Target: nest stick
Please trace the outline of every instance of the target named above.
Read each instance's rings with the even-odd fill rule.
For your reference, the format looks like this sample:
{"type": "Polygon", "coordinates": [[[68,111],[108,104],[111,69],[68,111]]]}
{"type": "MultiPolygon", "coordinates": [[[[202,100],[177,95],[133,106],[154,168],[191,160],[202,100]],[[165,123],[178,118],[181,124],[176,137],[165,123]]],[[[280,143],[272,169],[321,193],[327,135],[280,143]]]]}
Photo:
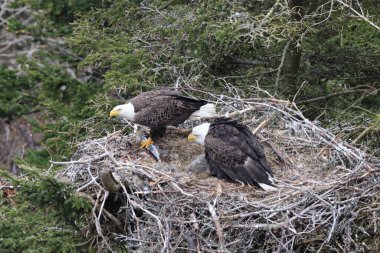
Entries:
{"type": "Polygon", "coordinates": [[[221,226],[219,218],[213,206],[209,203],[208,206],[209,211],[211,215],[211,217],[214,223],[216,228],[216,232],[218,237],[218,241],[219,251],[217,252],[225,252],[225,244],[223,232],[222,226],[221,226]]]}
{"type": "MultiPolygon", "coordinates": [[[[103,209],[102,213],[116,225],[121,232],[123,231],[123,228],[121,223],[118,219],[105,209],[103,209]]],[[[80,197],[81,196],[85,198],[89,201],[99,210],[99,206],[94,203],[96,203],[94,199],[88,195],[84,193],[80,193],[80,197]]]]}
{"type": "Polygon", "coordinates": [[[97,234],[102,238],[103,242],[106,246],[110,252],[115,253],[115,252],[110,246],[107,239],[103,234],[101,226],[99,220],[96,215],[95,211],[97,208],[97,203],[101,195],[101,191],[99,191],[97,195],[97,198],[95,202],[94,206],[92,210],[92,215],[93,215],[95,219],[95,223],[97,234]]]}

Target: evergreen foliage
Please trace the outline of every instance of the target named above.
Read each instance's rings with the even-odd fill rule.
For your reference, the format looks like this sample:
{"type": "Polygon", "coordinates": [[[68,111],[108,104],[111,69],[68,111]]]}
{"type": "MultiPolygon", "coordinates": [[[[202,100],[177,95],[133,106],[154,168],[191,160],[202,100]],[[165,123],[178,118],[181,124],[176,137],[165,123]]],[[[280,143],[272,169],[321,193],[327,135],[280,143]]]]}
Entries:
{"type": "Polygon", "coordinates": [[[0,117],[9,119],[16,118],[22,115],[30,113],[37,105],[38,101],[36,100],[37,90],[34,90],[35,86],[29,78],[25,77],[17,77],[16,71],[9,69],[5,65],[0,65],[0,90],[2,91],[0,94],[0,117]]]}
{"type": "Polygon", "coordinates": [[[85,241],[85,239],[81,234],[80,228],[85,226],[86,216],[91,209],[90,204],[84,199],[79,197],[75,192],[70,185],[58,181],[51,176],[43,176],[39,170],[24,166],[28,175],[20,179],[0,171],[0,175],[10,179],[16,190],[16,196],[8,196],[13,200],[13,204],[8,200],[0,199],[3,204],[1,207],[0,232],[1,252],[87,252],[89,245],[83,248],[76,246],[85,241]]]}
{"type": "Polygon", "coordinates": [[[40,126],[45,134],[45,144],[50,154],[54,157],[57,155],[63,158],[67,158],[71,151],[70,143],[75,139],[80,138],[86,133],[80,126],[80,122],[94,115],[93,111],[89,110],[89,104],[91,100],[97,96],[97,94],[103,91],[102,84],[93,82],[82,82],[69,75],[61,65],[65,60],[56,55],[44,55],[37,62],[35,57],[33,60],[25,59],[22,65],[26,74],[31,81],[39,84],[38,93],[38,100],[41,107],[48,110],[46,116],[47,124],[40,126]],[[59,58],[58,64],[52,64],[48,61],[55,57],[59,58]]]}
{"type": "Polygon", "coordinates": [[[73,5],[67,2],[35,1],[24,1],[20,0],[12,3],[14,7],[22,6],[26,3],[30,4],[36,12],[34,18],[38,21],[30,25],[24,25],[17,20],[10,18],[7,23],[7,30],[19,34],[29,34],[43,46],[31,56],[17,58],[20,70],[13,70],[5,66],[0,66],[0,117],[12,120],[24,115],[29,116],[33,112],[39,112],[42,118],[38,121],[29,117],[34,132],[44,133],[43,150],[26,150],[24,159],[15,159],[19,166],[23,168],[21,177],[17,178],[0,171],[1,183],[6,178],[15,187],[16,195],[2,198],[0,208],[1,217],[0,222],[0,252],[90,252],[93,246],[83,234],[86,229],[90,205],[73,190],[71,186],[56,180],[53,171],[45,176],[44,171],[48,168],[50,159],[67,159],[72,152],[72,143],[86,134],[86,126],[81,125],[82,121],[93,116],[95,112],[88,109],[89,102],[96,97],[98,93],[103,91],[102,83],[94,79],[85,79],[81,73],[76,73],[76,67],[81,58],[71,53],[67,45],[54,35],[64,36],[70,34],[71,30],[70,24],[76,13],[88,10],[95,6],[103,5],[103,1],[92,1],[77,3],[73,5]]]}

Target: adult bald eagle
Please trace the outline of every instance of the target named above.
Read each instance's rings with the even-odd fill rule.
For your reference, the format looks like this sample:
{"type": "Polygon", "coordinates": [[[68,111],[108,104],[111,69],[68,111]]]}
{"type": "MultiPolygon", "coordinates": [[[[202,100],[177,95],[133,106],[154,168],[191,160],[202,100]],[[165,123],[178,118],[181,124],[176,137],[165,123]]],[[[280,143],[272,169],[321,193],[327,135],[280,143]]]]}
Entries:
{"type": "Polygon", "coordinates": [[[118,116],[127,119],[127,120],[150,128],[150,138],[147,140],[142,142],[142,147],[147,147],[153,143],[152,139],[154,140],[163,135],[167,126],[175,126],[184,122],[189,118],[198,117],[209,117],[215,115],[215,105],[203,100],[199,100],[184,96],[179,92],[166,89],[158,90],[144,92],[133,98],[126,104],[116,106],[110,113],[110,117],[118,116]]]}
{"type": "Polygon", "coordinates": [[[262,146],[246,125],[239,123],[235,120],[224,118],[218,118],[212,123],[204,123],[193,128],[192,132],[188,137],[188,141],[194,141],[205,146],[205,155],[212,175],[222,179],[229,179],[255,185],[265,190],[274,190],[273,173],[267,162],[262,146]]]}

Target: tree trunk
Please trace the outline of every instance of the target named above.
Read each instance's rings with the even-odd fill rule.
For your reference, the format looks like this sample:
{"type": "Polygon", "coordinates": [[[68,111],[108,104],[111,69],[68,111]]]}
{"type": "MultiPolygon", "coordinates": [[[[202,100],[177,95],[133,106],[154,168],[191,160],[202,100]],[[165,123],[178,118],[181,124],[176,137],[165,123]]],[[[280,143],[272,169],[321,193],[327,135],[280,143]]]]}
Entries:
{"type": "Polygon", "coordinates": [[[290,44],[285,53],[284,61],[283,66],[281,70],[282,76],[280,83],[279,89],[281,96],[286,97],[284,98],[289,98],[293,97],[296,93],[298,88],[298,84],[297,79],[299,71],[300,65],[300,61],[302,54],[301,48],[296,48],[296,42],[292,39],[289,40],[290,44]]]}
{"type": "MultiPolygon", "coordinates": [[[[288,42],[284,49],[284,52],[280,69],[280,74],[277,87],[277,92],[281,97],[291,99],[296,93],[298,89],[298,84],[297,79],[300,67],[300,60],[302,55],[302,51],[300,47],[297,47],[297,42],[298,38],[289,38],[288,42]]],[[[309,2],[304,0],[289,0],[289,8],[293,10],[293,13],[291,17],[294,21],[300,21],[304,14],[304,6],[309,2]]]]}

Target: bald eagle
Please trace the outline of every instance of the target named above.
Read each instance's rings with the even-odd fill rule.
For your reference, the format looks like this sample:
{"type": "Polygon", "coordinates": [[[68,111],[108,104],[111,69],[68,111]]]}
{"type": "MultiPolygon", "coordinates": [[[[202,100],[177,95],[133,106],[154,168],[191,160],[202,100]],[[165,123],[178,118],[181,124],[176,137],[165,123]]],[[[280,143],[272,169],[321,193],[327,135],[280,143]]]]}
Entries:
{"type": "Polygon", "coordinates": [[[179,92],[166,89],[162,89],[142,93],[133,98],[126,104],[116,106],[110,113],[110,117],[118,116],[127,119],[127,120],[150,128],[150,138],[142,142],[142,147],[148,147],[156,139],[163,135],[167,126],[176,126],[186,121],[187,119],[197,117],[209,117],[215,115],[215,105],[203,100],[194,99],[183,95],[179,92]]]}
{"type": "Polygon", "coordinates": [[[188,141],[194,141],[205,146],[205,155],[211,174],[221,179],[227,179],[255,185],[265,190],[274,190],[273,173],[267,162],[262,146],[246,125],[239,123],[235,120],[224,118],[218,118],[212,123],[204,123],[193,128],[192,132],[188,137],[188,141]]]}

